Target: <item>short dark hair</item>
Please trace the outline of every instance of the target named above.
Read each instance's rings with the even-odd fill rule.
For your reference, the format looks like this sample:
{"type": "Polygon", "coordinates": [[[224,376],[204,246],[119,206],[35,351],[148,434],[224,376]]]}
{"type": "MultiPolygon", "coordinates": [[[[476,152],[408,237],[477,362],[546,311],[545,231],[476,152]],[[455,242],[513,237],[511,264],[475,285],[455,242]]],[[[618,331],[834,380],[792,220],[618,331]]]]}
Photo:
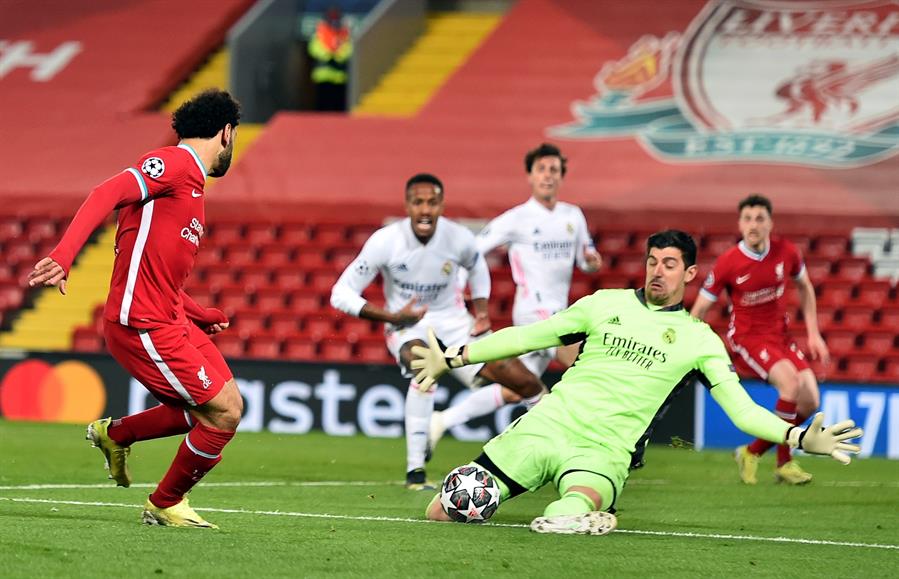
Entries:
{"type": "Polygon", "coordinates": [[[769,216],[773,215],[772,203],[767,197],[757,194],[752,194],[741,200],[738,206],[738,213],[742,211],[743,208],[760,206],[766,208],[769,216]]]}
{"type": "Polygon", "coordinates": [[[541,143],[538,147],[527,152],[525,159],[526,172],[530,173],[534,163],[537,159],[545,157],[554,156],[559,158],[561,162],[561,173],[564,178],[567,171],[567,158],[563,156],[559,148],[554,145],[547,143],[541,143]]]}
{"type": "Polygon", "coordinates": [[[209,89],[196,95],[179,106],[172,116],[172,127],[180,139],[193,138],[212,138],[228,124],[234,128],[239,124],[240,114],[240,105],[227,91],[216,89],[209,89]]]}
{"type": "Polygon", "coordinates": [[[421,173],[414,175],[407,180],[405,190],[408,197],[409,190],[415,185],[421,183],[434,185],[437,189],[437,193],[442,196],[444,193],[444,188],[442,182],[434,175],[427,173],[421,173]]]}
{"type": "Polygon", "coordinates": [[[647,257],[652,247],[660,249],[671,247],[675,247],[681,251],[684,263],[687,268],[696,264],[697,248],[694,239],[688,234],[679,230],[670,229],[658,232],[651,235],[647,240],[647,257]]]}

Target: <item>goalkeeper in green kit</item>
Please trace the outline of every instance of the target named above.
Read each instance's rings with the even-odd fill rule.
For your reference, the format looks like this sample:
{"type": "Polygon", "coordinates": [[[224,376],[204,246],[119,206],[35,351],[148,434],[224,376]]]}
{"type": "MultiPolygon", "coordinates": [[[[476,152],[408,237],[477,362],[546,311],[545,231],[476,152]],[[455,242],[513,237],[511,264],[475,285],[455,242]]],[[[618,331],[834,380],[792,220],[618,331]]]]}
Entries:
{"type": "MultiPolygon", "coordinates": [[[[750,435],[801,449],[808,453],[828,455],[847,465],[850,461],[849,453],[861,450],[847,441],[862,436],[862,430],[849,420],[822,429],[823,416],[818,414],[807,429],[789,424],[753,402],[739,382],[723,343],[707,324],[689,315],[682,305],[685,286],[696,276],[696,245],[685,232],[670,229],[648,237],[645,287],[638,290],[599,290],[546,320],[525,326],[506,328],[469,345],[446,347],[430,332],[429,347],[415,346],[412,367],[420,371],[416,379],[421,388],[428,388],[451,368],[517,356],[528,352],[583,341],[577,360],[543,400],[488,443],[474,463],[489,472],[500,486],[501,502],[552,482],[561,496],[547,506],[542,516],[532,521],[531,530],[543,533],[606,535],[618,525],[612,509],[625,484],[633,448],[670,392],[688,374],[700,380],[738,428],[750,435]]],[[[428,506],[427,517],[434,520],[451,520],[440,505],[439,495],[428,506]]]]}

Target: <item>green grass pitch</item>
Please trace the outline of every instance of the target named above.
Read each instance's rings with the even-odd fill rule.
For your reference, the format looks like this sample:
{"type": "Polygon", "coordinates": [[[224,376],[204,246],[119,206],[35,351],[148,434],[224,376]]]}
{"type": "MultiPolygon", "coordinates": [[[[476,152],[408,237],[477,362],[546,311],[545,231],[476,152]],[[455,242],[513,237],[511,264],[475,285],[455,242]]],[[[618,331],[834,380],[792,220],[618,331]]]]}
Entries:
{"type": "MultiPolygon", "coordinates": [[[[138,523],[142,504],[174,454],[179,438],[135,444],[130,462],[136,485],[124,490],[107,481],[100,453],[83,440],[83,426],[0,422],[0,577],[457,577],[461,576],[558,577],[895,577],[899,566],[899,463],[880,459],[855,460],[848,468],[823,458],[803,458],[804,467],[815,474],[815,481],[801,489],[773,483],[773,455],[763,458],[759,486],[741,486],[731,454],[654,446],[647,453],[647,467],[633,474],[619,502],[619,530],[606,537],[536,535],[525,527],[555,495],[551,487],[504,504],[488,526],[423,522],[423,512],[431,494],[406,491],[400,483],[404,468],[404,443],[398,439],[333,438],[322,435],[239,434],[225,451],[225,460],[191,494],[191,505],[221,530],[148,527],[138,523]]],[[[434,479],[477,455],[480,445],[444,440],[428,470],[434,479]]]]}

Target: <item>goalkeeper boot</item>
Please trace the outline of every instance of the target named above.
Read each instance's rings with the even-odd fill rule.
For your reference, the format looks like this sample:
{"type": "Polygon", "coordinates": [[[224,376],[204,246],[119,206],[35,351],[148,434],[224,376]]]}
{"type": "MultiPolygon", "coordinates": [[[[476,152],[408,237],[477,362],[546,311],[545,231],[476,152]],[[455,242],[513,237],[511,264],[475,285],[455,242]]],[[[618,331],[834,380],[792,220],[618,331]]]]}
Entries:
{"type": "Polygon", "coordinates": [[[572,515],[560,515],[549,517],[539,517],[533,520],[530,526],[531,530],[538,533],[571,534],[605,535],[613,531],[617,526],[617,519],[615,515],[605,511],[592,511],[587,513],[572,515]]]}
{"type": "Polygon", "coordinates": [[[425,470],[422,468],[417,468],[407,473],[405,487],[410,490],[421,491],[431,491],[436,489],[436,486],[431,482],[427,480],[425,470]]]}
{"type": "Polygon", "coordinates": [[[796,460],[792,460],[775,469],[775,478],[777,482],[781,482],[793,485],[804,485],[812,481],[812,475],[801,468],[796,460]]]}
{"type": "Polygon", "coordinates": [[[208,528],[217,529],[218,526],[206,521],[189,506],[188,499],[185,497],[182,501],[172,506],[165,508],[161,508],[156,506],[148,499],[145,504],[144,510],[142,514],[142,522],[149,525],[154,525],[180,527],[185,527],[208,528]]]}
{"type": "Polygon", "coordinates": [[[750,485],[757,485],[757,475],[759,456],[749,451],[748,446],[744,445],[737,448],[735,452],[735,459],[738,465],[740,477],[743,483],[750,485]]]}
{"type": "Polygon", "coordinates": [[[92,422],[87,426],[86,439],[91,441],[93,447],[97,448],[103,453],[106,463],[106,468],[109,472],[108,478],[115,480],[118,486],[129,487],[132,480],[127,465],[127,458],[130,453],[130,446],[121,446],[108,436],[108,429],[111,423],[111,418],[105,418],[92,422]]]}
{"type": "Polygon", "coordinates": [[[429,461],[434,450],[437,444],[444,434],[446,430],[445,422],[443,418],[443,412],[439,411],[435,411],[432,415],[429,428],[428,441],[428,451],[426,461],[429,461]]]}

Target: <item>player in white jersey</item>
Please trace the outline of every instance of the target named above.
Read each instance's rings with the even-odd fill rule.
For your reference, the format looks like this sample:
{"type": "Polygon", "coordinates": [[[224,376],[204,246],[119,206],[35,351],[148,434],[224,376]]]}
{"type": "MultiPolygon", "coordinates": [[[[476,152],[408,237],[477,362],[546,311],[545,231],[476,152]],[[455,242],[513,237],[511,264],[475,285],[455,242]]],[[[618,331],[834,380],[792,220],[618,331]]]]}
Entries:
{"type": "MultiPolygon", "coordinates": [[[[544,143],[525,154],[525,166],[532,195],[528,201],[509,210],[492,220],[478,235],[476,244],[483,255],[500,246],[507,246],[509,259],[516,290],[513,312],[513,325],[525,325],[546,319],[568,306],[568,297],[574,264],[587,273],[598,271],[602,259],[595,249],[582,211],[577,206],[557,200],[560,188],[567,169],[567,160],[555,145],[544,143]]],[[[430,429],[432,444],[436,443],[447,429],[494,411],[506,403],[516,403],[522,400],[515,392],[496,384],[476,392],[443,412],[434,412],[430,429]]],[[[527,353],[520,358],[527,368],[537,376],[542,376],[552,359],[558,356],[563,365],[569,366],[576,356],[577,344],[563,353],[554,348],[527,353]]]]}
{"type": "MultiPolygon", "coordinates": [[[[456,343],[487,332],[491,327],[486,305],[490,290],[489,271],[482,255],[478,252],[474,235],[465,228],[441,216],[444,205],[444,188],[438,178],[428,174],[417,174],[406,183],[405,203],[408,217],[376,231],[366,243],[360,253],[342,274],[332,290],[331,306],[351,315],[384,322],[387,347],[396,359],[405,377],[413,378],[409,368],[412,346],[426,344],[428,327],[433,327],[439,338],[446,343],[456,343]],[[384,280],[385,308],[380,308],[365,300],[361,294],[379,272],[384,280]],[[460,268],[467,270],[475,317],[469,313],[457,281],[460,268]]],[[[421,391],[413,379],[406,397],[407,487],[414,489],[431,488],[425,476],[424,464],[429,453],[428,429],[434,404],[434,387],[421,391]]],[[[512,389],[522,398],[538,399],[546,387],[519,360],[513,359],[466,367],[453,375],[460,381],[473,389],[495,381],[512,389]]]]}

